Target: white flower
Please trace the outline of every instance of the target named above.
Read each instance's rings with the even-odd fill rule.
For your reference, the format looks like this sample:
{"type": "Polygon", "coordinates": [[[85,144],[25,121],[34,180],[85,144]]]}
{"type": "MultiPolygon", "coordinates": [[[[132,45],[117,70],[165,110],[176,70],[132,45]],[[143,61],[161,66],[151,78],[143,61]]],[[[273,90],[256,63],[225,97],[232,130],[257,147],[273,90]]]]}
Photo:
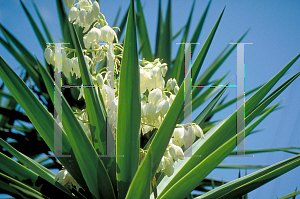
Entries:
{"type": "Polygon", "coordinates": [[[53,53],[51,49],[50,48],[46,48],[44,52],[44,56],[46,60],[46,61],[48,64],[52,64],[53,62],[52,58],[53,60],[53,53]]]}
{"type": "Polygon", "coordinates": [[[156,113],[160,113],[162,117],[163,116],[166,114],[170,107],[170,104],[168,100],[163,100],[158,104],[157,108],[156,113]]]}
{"type": "Polygon", "coordinates": [[[161,66],[160,64],[162,76],[165,77],[165,76],[167,72],[167,68],[168,70],[167,64],[162,64],[161,66]]]}
{"type": "Polygon", "coordinates": [[[140,68],[140,94],[143,94],[145,92],[150,79],[151,79],[150,73],[146,70],[142,68],[140,68]]]}
{"type": "Polygon", "coordinates": [[[184,144],[184,128],[175,128],[173,134],[172,143],[180,147],[182,147],[184,144]]]}
{"type": "Polygon", "coordinates": [[[88,48],[90,48],[90,43],[94,44],[94,45],[98,43],[100,41],[101,37],[101,33],[100,29],[96,28],[92,28],[87,34],[86,39],[86,45],[84,45],[88,48]]]}
{"type": "Polygon", "coordinates": [[[113,41],[115,37],[118,44],[118,39],[116,34],[114,30],[109,26],[105,26],[100,29],[101,31],[101,40],[104,42],[113,42],[113,41]]]}
{"type": "Polygon", "coordinates": [[[175,94],[177,94],[179,90],[179,87],[176,85],[174,89],[175,94]]]}
{"type": "Polygon", "coordinates": [[[62,170],[58,172],[55,178],[55,181],[57,181],[61,184],[66,188],[67,188],[71,189],[73,185],[75,186],[77,191],[78,191],[80,187],[81,188],[80,186],[75,180],[69,173],[67,170],[62,170]]]}
{"type": "Polygon", "coordinates": [[[156,106],[159,101],[162,97],[162,91],[159,89],[155,89],[153,90],[149,93],[148,98],[149,103],[155,106],[156,106]]]}
{"type": "Polygon", "coordinates": [[[73,63],[71,59],[67,58],[65,58],[65,59],[62,66],[62,70],[65,76],[68,77],[70,73],[72,70],[72,65],[73,63]]]}
{"type": "MultiPolygon", "coordinates": [[[[155,66],[156,67],[153,67],[151,71],[152,73],[153,78],[151,79],[153,79],[152,83],[154,84],[154,88],[164,88],[165,81],[164,80],[162,76],[161,69],[159,67],[155,66]]],[[[147,68],[147,65],[146,66],[147,68]]]]}
{"type": "Polygon", "coordinates": [[[78,58],[76,57],[77,58],[72,58],[73,64],[72,66],[73,72],[74,73],[76,74],[76,79],[81,77],[81,75],[79,67],[78,58]]]}
{"type": "Polygon", "coordinates": [[[93,10],[89,10],[86,15],[86,25],[88,25],[88,26],[92,24],[95,19],[93,14],[92,11],[93,10]]]}
{"type": "Polygon", "coordinates": [[[81,10],[82,9],[88,9],[89,3],[87,0],[80,0],[79,5],[81,10]]]}
{"type": "Polygon", "coordinates": [[[97,1],[94,1],[93,3],[92,12],[94,16],[94,18],[96,18],[97,20],[100,11],[100,7],[97,1]]]}
{"type": "Polygon", "coordinates": [[[184,144],[186,148],[190,147],[193,143],[194,142],[196,137],[195,136],[195,130],[193,126],[188,126],[188,131],[187,129],[186,134],[184,138],[184,144]]]}
{"type": "Polygon", "coordinates": [[[80,26],[83,27],[85,25],[87,12],[86,11],[85,9],[80,9],[79,16],[79,17],[81,24],[80,26]]]}
{"type": "Polygon", "coordinates": [[[70,10],[70,9],[73,5],[75,2],[75,0],[64,0],[65,3],[69,10],[70,10]]]}
{"type": "Polygon", "coordinates": [[[146,104],[143,109],[143,115],[145,116],[149,116],[152,121],[156,113],[156,107],[151,104],[146,104]]]}
{"type": "Polygon", "coordinates": [[[193,126],[195,130],[195,134],[197,137],[204,138],[204,135],[202,129],[197,125],[195,125],[193,126]]]}
{"type": "Polygon", "coordinates": [[[176,96],[177,95],[171,94],[169,98],[169,100],[170,106],[172,104],[176,96]]]}
{"type": "Polygon", "coordinates": [[[69,21],[73,21],[77,19],[79,15],[79,12],[77,8],[76,7],[72,7],[69,11],[69,21]]]}
{"type": "Polygon", "coordinates": [[[178,146],[171,143],[168,149],[169,149],[169,152],[170,154],[174,160],[178,160],[178,158],[182,160],[184,159],[184,154],[182,149],[180,149],[182,148],[178,146]]]}

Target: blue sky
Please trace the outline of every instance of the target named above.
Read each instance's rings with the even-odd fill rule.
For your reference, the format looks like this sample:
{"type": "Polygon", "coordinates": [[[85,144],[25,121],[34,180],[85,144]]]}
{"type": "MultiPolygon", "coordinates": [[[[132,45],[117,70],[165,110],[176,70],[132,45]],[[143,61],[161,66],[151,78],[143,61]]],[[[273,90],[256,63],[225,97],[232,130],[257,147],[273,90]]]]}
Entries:
{"type": "MultiPolygon", "coordinates": [[[[218,29],[203,66],[203,72],[230,41],[235,41],[250,28],[250,32],[243,41],[255,44],[245,46],[245,90],[247,91],[268,81],[285,65],[300,52],[300,1],[292,0],[285,1],[231,0],[217,0],[212,2],[199,40],[201,44],[196,47],[195,55],[199,52],[201,47],[225,5],[225,11],[218,29]]],[[[300,94],[299,90],[300,80],[298,77],[271,105],[280,101],[284,108],[273,113],[264,120],[256,129],[265,129],[261,132],[250,136],[246,138],[246,149],[256,149],[298,146],[300,141],[299,120],[300,115],[299,102],[300,94]]],[[[28,20],[18,0],[6,1],[0,0],[0,22],[20,40],[32,53],[36,54],[39,59],[43,59],[43,51],[40,47],[28,20]]],[[[296,187],[300,188],[300,167],[299,167],[263,186],[250,193],[248,198],[273,198],[280,197],[294,191],[296,187]]],[[[61,37],[59,21],[54,0],[36,0],[37,5],[49,28],[55,41],[59,41],[61,37]]],[[[293,155],[280,152],[256,155],[252,158],[246,157],[240,158],[234,157],[226,158],[223,164],[233,164],[270,165],[288,158],[293,155]]],[[[172,5],[172,27],[174,35],[186,22],[192,5],[192,0],[173,0],[172,5]]],[[[156,32],[158,0],[142,0],[150,40],[153,50],[156,32]]],[[[130,1],[112,0],[108,1],[100,0],[100,10],[105,15],[109,24],[112,25],[120,5],[123,7],[119,16],[123,17],[130,1]]],[[[213,79],[219,78],[229,71],[226,81],[236,76],[236,52],[235,50],[213,77],[213,79]]],[[[210,173],[209,177],[216,178],[227,181],[236,179],[238,175],[238,170],[220,170],[210,173]]],[[[191,32],[194,30],[209,0],[202,1],[196,1],[191,27],[191,32]]],[[[0,53],[11,66],[18,72],[20,67],[6,51],[3,46],[0,46],[0,53]]],[[[298,60],[286,74],[275,86],[276,87],[300,70],[300,61],[298,60]]],[[[235,104],[225,110],[219,116],[212,119],[221,119],[235,111],[235,104]]],[[[23,0],[25,4],[36,20],[37,18],[30,0],[23,0]]],[[[178,46],[174,42],[180,42],[180,37],[172,43],[173,59],[176,54],[178,46]]],[[[230,88],[226,91],[229,95],[228,99],[234,98],[236,93],[235,89],[230,88]]],[[[163,11],[164,15],[167,7],[167,0],[162,0],[163,11]]],[[[248,174],[255,170],[247,170],[248,174]]],[[[244,175],[244,169],[240,173],[244,175]]]]}

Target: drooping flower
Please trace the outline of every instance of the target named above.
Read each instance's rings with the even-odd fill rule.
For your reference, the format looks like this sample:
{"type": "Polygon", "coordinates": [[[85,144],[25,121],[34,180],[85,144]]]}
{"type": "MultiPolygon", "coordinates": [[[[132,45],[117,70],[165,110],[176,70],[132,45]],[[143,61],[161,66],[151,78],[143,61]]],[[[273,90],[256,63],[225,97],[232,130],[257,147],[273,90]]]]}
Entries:
{"type": "Polygon", "coordinates": [[[153,90],[149,93],[148,98],[149,103],[155,106],[156,106],[159,100],[161,99],[162,95],[162,91],[159,89],[155,89],[153,90]]]}
{"type": "Polygon", "coordinates": [[[172,143],[180,147],[182,147],[184,144],[184,128],[175,128],[173,134],[172,143]]]}
{"type": "Polygon", "coordinates": [[[93,3],[92,12],[94,16],[94,18],[96,18],[97,20],[100,11],[100,7],[97,1],[94,1],[93,3]]]}
{"type": "Polygon", "coordinates": [[[101,31],[101,40],[104,42],[113,42],[114,38],[115,38],[118,44],[118,39],[115,31],[109,26],[105,26],[100,29],[101,31]]]}
{"type": "Polygon", "coordinates": [[[52,64],[53,62],[52,58],[53,60],[53,53],[51,49],[50,48],[46,48],[44,52],[44,56],[46,60],[46,61],[48,64],[52,64]]]}
{"type": "Polygon", "coordinates": [[[73,185],[74,186],[75,186],[77,191],[78,191],[80,187],[81,188],[80,186],[70,174],[67,170],[64,169],[64,170],[59,171],[56,176],[55,179],[55,181],[57,181],[61,184],[66,188],[71,189],[73,185]]]}
{"type": "Polygon", "coordinates": [[[195,130],[195,134],[197,137],[204,138],[204,134],[201,128],[199,127],[201,126],[195,125],[193,126],[195,130]]]}

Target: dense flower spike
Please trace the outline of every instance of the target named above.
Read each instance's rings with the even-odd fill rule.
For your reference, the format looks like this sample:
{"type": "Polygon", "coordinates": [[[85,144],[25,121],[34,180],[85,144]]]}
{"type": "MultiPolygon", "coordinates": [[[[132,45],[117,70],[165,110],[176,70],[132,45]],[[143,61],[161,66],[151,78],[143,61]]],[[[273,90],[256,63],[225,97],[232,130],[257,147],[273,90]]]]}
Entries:
{"type": "MultiPolygon", "coordinates": [[[[93,83],[97,87],[96,94],[100,96],[108,114],[112,112],[111,108],[114,107],[114,115],[108,115],[109,121],[114,121],[117,125],[118,99],[118,90],[119,78],[116,74],[119,72],[120,60],[122,57],[123,46],[119,44],[116,32],[107,23],[104,16],[100,11],[100,7],[97,1],[92,2],[89,0],[81,0],[75,3],[75,0],[64,0],[69,10],[69,21],[84,28],[83,33],[84,51],[84,58],[88,68],[92,76],[93,83]],[[112,56],[115,62],[114,67],[115,74],[107,70],[96,70],[96,64],[106,59],[108,55],[112,56]],[[111,83],[110,78],[114,78],[114,85],[110,85],[111,83]],[[117,55],[115,53],[118,48],[121,53],[117,55]],[[109,48],[110,44],[114,48],[109,48]]],[[[175,78],[168,79],[166,83],[164,78],[168,70],[168,65],[158,58],[151,62],[144,59],[140,61],[140,83],[141,105],[141,133],[146,134],[151,131],[159,128],[171,106],[179,90],[180,89],[175,78]]],[[[171,176],[174,172],[176,161],[183,160],[184,156],[183,148],[185,149],[194,143],[196,136],[200,138],[205,138],[202,130],[197,124],[187,124],[185,125],[179,125],[175,128],[171,139],[157,170],[157,172],[164,172],[167,176],[171,176]]],[[[63,48],[62,53],[62,71],[69,81],[73,75],[76,79],[81,78],[79,65],[79,61],[74,49],[63,48]]],[[[67,170],[61,170],[54,179],[69,189],[74,185],[79,190],[79,185],[70,175],[67,170]]],[[[75,113],[77,119],[88,138],[92,142],[91,134],[86,109],[75,113]]],[[[54,65],[54,46],[48,46],[45,50],[44,55],[48,64],[54,65]]],[[[84,89],[84,85],[80,86],[78,100],[85,100],[84,89]]],[[[140,163],[148,151],[141,149],[140,163]]],[[[116,129],[116,125],[110,124],[116,129]]]]}

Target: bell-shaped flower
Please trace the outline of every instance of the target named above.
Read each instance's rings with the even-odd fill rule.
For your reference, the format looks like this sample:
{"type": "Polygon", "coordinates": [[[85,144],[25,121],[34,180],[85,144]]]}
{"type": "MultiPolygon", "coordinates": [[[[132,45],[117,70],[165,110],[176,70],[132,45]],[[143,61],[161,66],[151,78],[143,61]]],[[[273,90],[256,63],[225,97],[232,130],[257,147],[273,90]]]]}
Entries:
{"type": "Polygon", "coordinates": [[[184,128],[175,128],[173,134],[172,143],[180,147],[182,147],[184,144],[184,128]]]}
{"type": "Polygon", "coordinates": [[[169,177],[172,175],[173,175],[174,171],[174,165],[173,158],[170,156],[169,151],[164,158],[165,169],[163,170],[165,174],[169,177]]]}
{"type": "Polygon", "coordinates": [[[147,87],[148,84],[150,79],[151,79],[150,73],[146,70],[142,68],[140,68],[140,94],[142,94],[146,91],[147,87]]]}
{"type": "Polygon", "coordinates": [[[73,63],[71,59],[67,58],[65,58],[64,62],[61,64],[63,64],[62,66],[62,70],[65,76],[68,77],[70,73],[72,70],[72,65],[73,63]]]}
{"type": "Polygon", "coordinates": [[[170,104],[168,100],[163,100],[158,104],[157,108],[156,113],[160,113],[161,116],[164,116],[166,114],[170,107],[170,104]]]}
{"type": "Polygon", "coordinates": [[[191,146],[195,140],[196,136],[195,138],[195,130],[193,126],[188,126],[188,128],[186,132],[185,131],[184,144],[186,148],[187,148],[191,146]]]}
{"type": "Polygon", "coordinates": [[[80,187],[81,188],[80,186],[70,174],[67,170],[62,170],[58,172],[55,178],[55,181],[57,181],[61,184],[66,188],[67,188],[71,189],[73,185],[74,186],[75,186],[77,191],[78,191],[80,187]]]}
{"type": "Polygon", "coordinates": [[[85,25],[87,12],[86,11],[85,9],[80,9],[79,16],[79,17],[81,24],[80,26],[83,27],[85,25]]]}
{"type": "Polygon", "coordinates": [[[87,10],[89,6],[89,4],[88,0],[80,0],[79,3],[79,5],[80,9],[84,9],[87,10]]]}
{"type": "Polygon", "coordinates": [[[171,94],[169,98],[169,100],[170,106],[172,104],[176,96],[177,95],[171,94]]]}
{"type": "Polygon", "coordinates": [[[109,26],[105,26],[100,29],[101,31],[101,40],[104,42],[113,42],[114,38],[115,38],[118,44],[118,39],[115,31],[109,26]]]}
{"type": "Polygon", "coordinates": [[[97,19],[100,11],[100,7],[97,1],[94,1],[93,3],[92,12],[94,16],[95,19],[97,19]]]}
{"type": "Polygon", "coordinates": [[[147,117],[148,116],[152,121],[156,113],[156,107],[151,104],[146,104],[144,107],[143,111],[143,115],[147,117]]]}
{"type": "Polygon", "coordinates": [[[87,34],[86,39],[86,45],[85,43],[86,48],[90,48],[92,46],[90,46],[92,42],[92,45],[94,45],[100,41],[101,37],[101,33],[100,29],[96,28],[92,28],[87,34]]]}
{"type": "Polygon", "coordinates": [[[175,161],[179,160],[178,159],[178,158],[182,160],[184,159],[184,154],[182,149],[180,149],[182,148],[178,146],[171,143],[168,149],[170,154],[175,161]]]}
{"type": "Polygon", "coordinates": [[[73,72],[74,73],[76,74],[76,79],[81,77],[81,75],[79,67],[78,58],[76,57],[77,58],[72,58],[73,64],[72,66],[73,72]]]}
{"type": "Polygon", "coordinates": [[[162,76],[161,69],[159,67],[155,66],[156,67],[153,67],[151,71],[152,73],[153,81],[152,83],[154,84],[154,88],[164,88],[164,86],[165,82],[163,77],[162,76]]]}
{"type": "Polygon", "coordinates": [[[159,64],[159,66],[161,70],[162,75],[164,78],[167,72],[167,70],[168,68],[166,63],[162,64],[159,64]]]}
{"type": "Polygon", "coordinates": [[[149,93],[148,98],[149,103],[155,106],[156,106],[159,101],[162,97],[162,93],[161,89],[155,89],[153,90],[149,93]]]}
{"type": "Polygon", "coordinates": [[[76,20],[79,16],[79,12],[77,8],[76,7],[72,7],[69,11],[69,21],[72,21],[76,20]]]}
{"type": "Polygon", "coordinates": [[[64,0],[65,3],[68,9],[70,10],[73,5],[74,5],[75,1],[76,0],[64,0]]]}
{"type": "Polygon", "coordinates": [[[195,134],[197,137],[204,138],[204,134],[201,128],[199,127],[201,126],[195,125],[193,126],[195,130],[195,134]]]}
{"type": "Polygon", "coordinates": [[[92,24],[95,19],[93,14],[92,11],[93,10],[89,10],[86,15],[86,25],[88,25],[88,27],[92,24]]]}
{"type": "Polygon", "coordinates": [[[51,49],[50,48],[46,48],[44,52],[44,56],[46,60],[46,61],[48,64],[52,64],[53,62],[52,58],[53,60],[53,53],[51,49]]]}
{"type": "Polygon", "coordinates": [[[175,94],[177,94],[179,90],[179,87],[176,85],[174,89],[175,94]]]}

